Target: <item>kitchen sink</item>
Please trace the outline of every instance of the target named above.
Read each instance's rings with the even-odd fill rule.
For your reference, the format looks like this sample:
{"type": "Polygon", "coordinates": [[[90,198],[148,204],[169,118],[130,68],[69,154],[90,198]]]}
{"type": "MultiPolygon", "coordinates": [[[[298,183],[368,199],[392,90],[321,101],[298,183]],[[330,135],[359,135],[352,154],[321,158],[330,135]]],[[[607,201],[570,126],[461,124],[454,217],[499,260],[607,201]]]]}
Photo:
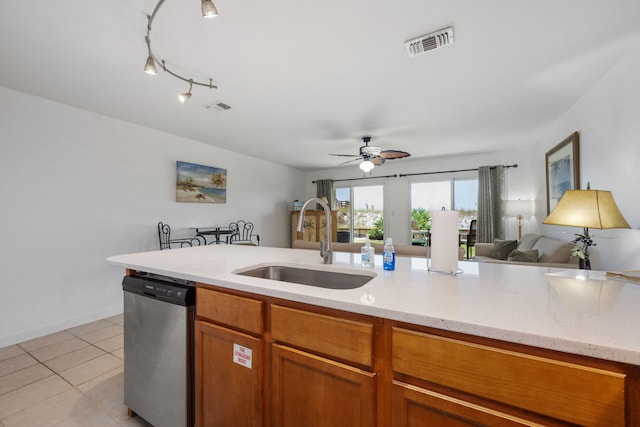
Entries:
{"type": "Polygon", "coordinates": [[[235,274],[253,277],[287,282],[330,289],[355,289],[361,287],[375,277],[375,273],[370,275],[366,274],[346,272],[342,272],[331,270],[321,270],[303,267],[280,265],[265,265],[252,268],[242,271],[236,271],[235,274]]]}

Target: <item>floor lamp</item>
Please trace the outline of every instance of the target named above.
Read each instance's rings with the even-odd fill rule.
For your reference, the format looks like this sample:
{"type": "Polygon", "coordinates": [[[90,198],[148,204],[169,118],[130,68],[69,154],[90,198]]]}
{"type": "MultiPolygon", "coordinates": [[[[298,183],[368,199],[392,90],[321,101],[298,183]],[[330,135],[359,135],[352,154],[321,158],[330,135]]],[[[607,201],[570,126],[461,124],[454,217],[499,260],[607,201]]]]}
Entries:
{"type": "Polygon", "coordinates": [[[522,223],[525,217],[529,218],[533,215],[532,202],[531,200],[519,200],[507,200],[506,205],[506,212],[507,216],[516,217],[518,224],[518,240],[520,240],[522,236],[522,223]]]}

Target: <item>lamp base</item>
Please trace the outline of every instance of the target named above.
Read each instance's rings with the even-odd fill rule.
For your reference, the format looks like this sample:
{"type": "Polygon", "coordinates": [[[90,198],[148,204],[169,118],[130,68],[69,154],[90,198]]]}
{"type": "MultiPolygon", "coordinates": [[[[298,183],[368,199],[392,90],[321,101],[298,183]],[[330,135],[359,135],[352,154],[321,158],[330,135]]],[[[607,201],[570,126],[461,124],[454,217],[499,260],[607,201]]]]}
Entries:
{"type": "Polygon", "coordinates": [[[580,258],[579,261],[579,269],[590,270],[591,270],[591,264],[589,259],[584,259],[580,258]]]}

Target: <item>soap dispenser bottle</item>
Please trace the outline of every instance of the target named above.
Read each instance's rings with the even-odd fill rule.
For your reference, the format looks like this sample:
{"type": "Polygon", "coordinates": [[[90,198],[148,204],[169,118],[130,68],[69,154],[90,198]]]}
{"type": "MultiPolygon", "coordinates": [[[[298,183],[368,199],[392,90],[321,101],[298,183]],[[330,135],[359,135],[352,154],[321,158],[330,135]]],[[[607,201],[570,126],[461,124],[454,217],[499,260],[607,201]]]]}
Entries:
{"type": "Polygon", "coordinates": [[[365,239],[365,245],[361,249],[361,267],[374,267],[375,263],[375,248],[370,245],[370,240],[368,234],[365,239]]]}
{"type": "Polygon", "coordinates": [[[395,270],[395,251],[392,242],[392,238],[387,238],[385,245],[383,249],[383,269],[386,270],[391,271],[395,270]]]}

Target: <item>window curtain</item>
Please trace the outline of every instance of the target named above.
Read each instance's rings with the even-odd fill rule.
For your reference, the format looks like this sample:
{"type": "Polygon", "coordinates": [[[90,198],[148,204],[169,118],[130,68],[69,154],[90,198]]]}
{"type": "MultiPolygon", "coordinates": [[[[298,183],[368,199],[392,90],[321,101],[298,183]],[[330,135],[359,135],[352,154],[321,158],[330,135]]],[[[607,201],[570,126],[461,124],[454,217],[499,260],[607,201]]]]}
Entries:
{"type": "Polygon", "coordinates": [[[317,197],[322,199],[324,197],[327,199],[330,209],[334,211],[335,207],[334,182],[330,179],[323,180],[316,180],[317,188],[317,197]]]}
{"type": "Polygon", "coordinates": [[[503,213],[504,207],[503,196],[505,184],[504,167],[500,165],[496,166],[483,166],[479,168],[478,195],[477,228],[477,242],[492,243],[496,238],[500,239],[504,239],[505,232],[503,222],[503,213]]]}

